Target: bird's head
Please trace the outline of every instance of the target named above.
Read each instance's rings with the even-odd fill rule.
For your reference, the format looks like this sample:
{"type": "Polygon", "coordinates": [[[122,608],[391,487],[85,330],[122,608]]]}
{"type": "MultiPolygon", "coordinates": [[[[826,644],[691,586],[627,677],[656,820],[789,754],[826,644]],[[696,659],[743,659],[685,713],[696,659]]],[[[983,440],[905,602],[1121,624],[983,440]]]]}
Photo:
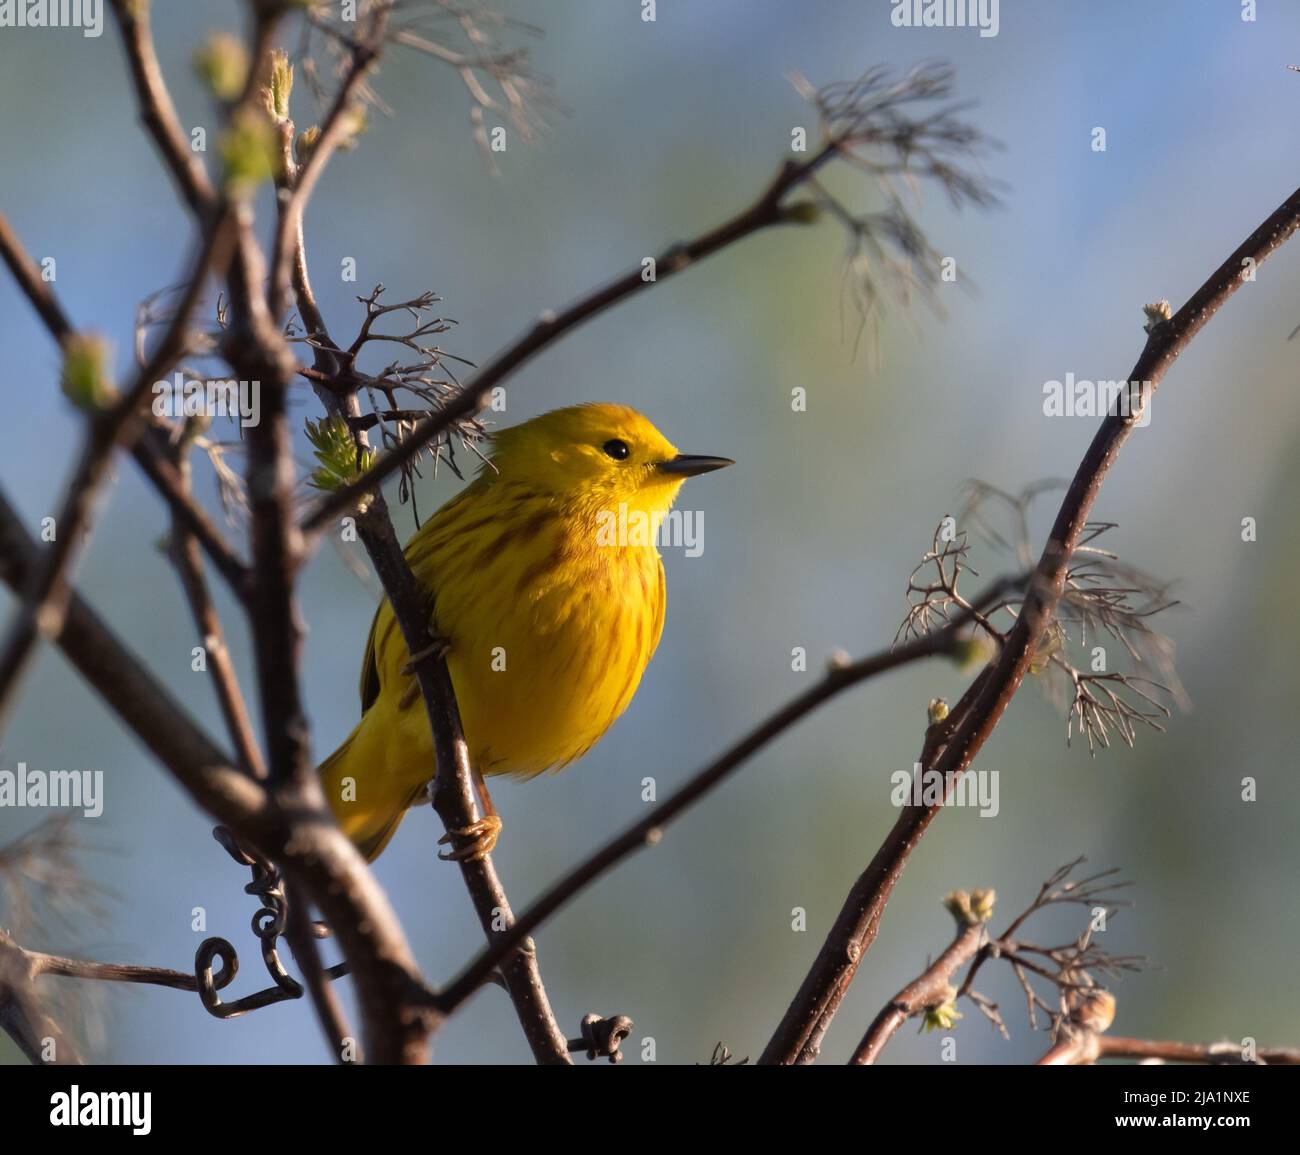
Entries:
{"type": "Polygon", "coordinates": [[[556,498],[571,499],[595,507],[616,507],[620,503],[648,513],[667,512],[685,478],[718,469],[733,463],[730,458],[682,455],[645,416],[627,407],[603,402],[553,410],[516,426],[497,431],[491,461],[502,481],[517,482],[556,498]]]}

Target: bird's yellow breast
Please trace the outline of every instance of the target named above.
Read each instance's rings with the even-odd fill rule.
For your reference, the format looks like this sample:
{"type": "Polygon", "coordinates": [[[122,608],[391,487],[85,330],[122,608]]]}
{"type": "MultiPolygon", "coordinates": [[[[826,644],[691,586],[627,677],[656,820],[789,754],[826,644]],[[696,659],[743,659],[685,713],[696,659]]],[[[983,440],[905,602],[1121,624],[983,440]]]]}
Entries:
{"type": "MultiPolygon", "coordinates": [[[[472,759],[482,773],[529,776],[567,764],[589,750],[627,706],[658,643],[664,623],[665,593],[662,563],[654,544],[602,544],[594,511],[584,511],[500,480],[471,486],[422,527],[406,550],[417,580],[433,594],[433,630],[451,643],[447,658],[472,759]]],[[[400,733],[401,765],[386,768],[427,778],[431,761],[429,729],[411,676],[403,672],[409,655],[387,602],[377,612],[362,682],[363,707],[377,700],[400,733]]]]}

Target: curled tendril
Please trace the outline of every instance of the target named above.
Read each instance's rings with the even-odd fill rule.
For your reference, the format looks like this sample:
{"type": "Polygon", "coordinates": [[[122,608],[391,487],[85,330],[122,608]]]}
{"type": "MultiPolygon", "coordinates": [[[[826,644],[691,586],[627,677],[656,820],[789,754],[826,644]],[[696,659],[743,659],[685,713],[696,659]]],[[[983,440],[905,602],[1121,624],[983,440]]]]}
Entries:
{"type": "MultiPolygon", "coordinates": [[[[195,974],[201,1000],[209,1013],[221,1019],[233,1018],[272,1004],[302,997],[304,988],[286,970],[279,956],[279,939],[284,935],[288,918],[288,905],[279,871],[271,862],[243,843],[228,828],[217,826],[212,835],[238,864],[250,867],[252,879],[245,887],[245,892],[258,898],[263,903],[251,918],[251,929],[259,941],[264,965],[275,985],[233,1002],[223,1002],[218,992],[228,986],[238,972],[239,962],[234,946],[226,939],[215,937],[205,939],[196,952],[195,974]],[[214,974],[212,964],[220,961],[220,970],[214,974]]],[[[327,973],[331,978],[345,972],[346,967],[333,967],[327,973]]]]}

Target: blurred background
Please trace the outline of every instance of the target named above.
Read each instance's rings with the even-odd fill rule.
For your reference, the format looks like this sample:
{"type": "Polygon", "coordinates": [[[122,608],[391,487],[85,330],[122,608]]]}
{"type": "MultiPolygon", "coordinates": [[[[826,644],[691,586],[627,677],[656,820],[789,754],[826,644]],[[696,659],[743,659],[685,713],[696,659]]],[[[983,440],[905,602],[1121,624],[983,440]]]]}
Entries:
{"type": "MultiPolygon", "coordinates": [[[[533,318],[749,203],[789,151],[792,127],[817,124],[788,79],[796,71],[816,85],[939,56],[952,60],[971,121],[1003,144],[986,168],[1003,186],[1000,210],[957,213],[931,188],[916,209],[935,247],[958,262],[959,284],[938,287],[947,318],[889,309],[873,352],[845,323],[840,284],[845,235],[832,223],[766,233],[652,289],[564,339],[509,382],[503,424],[584,399],[637,405],[684,451],[733,456],[738,466],[690,485],[684,506],[704,513],[703,555],[666,550],[669,609],[663,642],[631,707],[596,750],[558,777],[493,785],[506,828],[495,858],[516,909],[643,810],[641,778],[655,777],[660,798],[817,676],[832,649],[866,654],[890,643],[905,612],[906,579],[972,476],[1009,489],[1074,472],[1097,421],[1042,416],[1044,381],[1124,377],[1143,344],[1141,304],[1167,295],[1176,307],[1297,185],[1300,7],[1265,4],[1248,24],[1236,2],[1002,2],[999,33],[892,27],[886,1],[660,3],[652,24],[632,0],[503,4],[545,34],[517,33],[563,106],[535,146],[512,135],[491,176],[473,140],[467,95],[454,71],[404,50],[390,51],[374,86],[393,111],[329,168],[305,222],[318,295],[335,334],[354,333],[363,313],[355,298],[382,280],[394,300],[435,289],[458,324],[444,347],[481,362],[533,318]],[[807,413],[791,412],[793,388],[807,389],[807,413]],[[808,673],[790,669],[795,646],[808,651],[808,673]]],[[[874,1013],[952,937],[941,895],[956,887],[995,886],[1003,925],[1058,865],[1080,854],[1136,883],[1103,938],[1113,953],[1147,955],[1155,966],[1118,982],[1116,1033],[1194,1041],[1300,1042],[1294,987],[1300,799],[1291,715],[1300,627],[1285,583],[1300,554],[1293,515],[1300,495],[1300,348],[1285,339],[1300,318],[1300,250],[1293,241],[1232,300],[1177,364],[1108,479],[1094,516],[1119,523],[1108,545],[1173,586],[1181,605],[1163,617],[1191,703],[1160,733],[1091,757],[1031,678],[975,764],[1000,773],[1000,812],[945,811],[913,855],[823,1054],[843,1061],[874,1013]],[[1258,802],[1241,801],[1244,777],[1258,781],[1258,802]]],[[[893,821],[888,779],[918,756],[929,698],[957,699],[970,676],[933,661],[851,691],[786,734],[666,833],[556,916],[537,937],[543,974],[560,1021],[572,1036],[586,1011],[632,1016],[631,1062],[652,1037],[658,1062],[703,1063],[720,1040],[738,1057],[757,1056],[790,1000],[850,887],[893,821]]],[[[110,27],[96,40],[65,30],[0,30],[0,205],[33,255],[57,257],[57,291],[76,322],[111,336],[126,367],[136,302],[178,278],[190,226],[138,123],[118,39],[110,27]]],[[[230,999],[263,987],[242,871],[209,836],[211,824],[47,646],[0,746],[0,768],[102,768],[108,784],[104,817],[85,823],[84,872],[115,895],[102,922],[44,923],[34,949],[189,969],[196,906],[245,961],[230,999]]],[[[121,466],[78,576],[80,589],[214,733],[224,733],[207,677],[189,670],[193,628],[174,575],[158,552],[165,510],[130,464],[121,466]]],[[[327,1049],[306,1001],[220,1023],[175,991],[103,987],[88,994],[90,1053],[111,1062],[327,1062],[327,1049]]],[[[0,277],[0,477],[33,528],[57,507],[80,423],[59,392],[57,351],[7,277],[0,277]]],[[[333,750],[357,718],[356,676],[376,598],[342,554],[325,547],[304,575],[305,689],[318,756],[333,750]]],[[[449,979],[482,943],[458,870],[435,861],[435,818],[415,810],[377,867],[429,979],[449,979]]],[[[189,58],[211,29],[241,30],[236,3],[154,4],[158,50],[186,127],[216,121],[189,58]]],[[[524,1062],[530,1057],[504,993],[487,989],[436,1036],[438,1062],[524,1062]]],[[[1029,1062],[1047,1047],[1027,1026],[1015,982],[991,967],[981,988],[1001,1003],[1013,1037],[1004,1041],[969,1007],[955,1031],[959,1062],[1029,1062]]],[[[941,1036],[904,1030],[884,1061],[938,1062],[941,1036]]],[[[250,641],[227,599],[223,617],[251,695],[250,641]]],[[[0,844],[31,828],[42,814],[0,809],[0,844]]],[[[1065,941],[1083,928],[1078,913],[1037,923],[1045,941],[1065,941]]],[[[418,491],[426,513],[461,485],[446,473],[418,491]]],[[[987,578],[1013,562],[978,543],[970,561],[987,578]]],[[[1058,495],[1047,495],[1030,521],[1040,544],[1058,495]]],[[[870,187],[841,181],[844,196],[869,209],[870,187]]],[[[216,508],[210,473],[200,464],[200,492],[216,508]]],[[[301,417],[320,415],[304,384],[301,417]]]]}

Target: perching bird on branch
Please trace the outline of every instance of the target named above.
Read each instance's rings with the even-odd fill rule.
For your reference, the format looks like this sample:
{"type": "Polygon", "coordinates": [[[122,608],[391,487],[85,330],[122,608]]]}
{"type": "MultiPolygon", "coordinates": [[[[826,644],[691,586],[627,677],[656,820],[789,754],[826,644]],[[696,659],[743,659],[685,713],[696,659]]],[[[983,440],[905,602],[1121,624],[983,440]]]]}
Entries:
{"type": "MultiPolygon", "coordinates": [[[[501,774],[529,777],[569,764],[590,749],[627,707],[660,640],[665,612],[664,573],[654,534],[686,478],[732,464],[728,458],[680,455],[647,418],[631,409],[607,403],[558,409],[495,434],[490,466],[419,529],[406,548],[406,558],[433,605],[432,631],[444,644],[485,817],[455,834],[471,841],[446,856],[472,860],[491,852],[501,827],[482,776],[501,774]]],[[[402,634],[387,600],[374,618],[361,675],[362,720],[320,770],[327,797],[342,828],[369,860],[378,856],[429,782],[434,762],[430,729],[402,634]]]]}

